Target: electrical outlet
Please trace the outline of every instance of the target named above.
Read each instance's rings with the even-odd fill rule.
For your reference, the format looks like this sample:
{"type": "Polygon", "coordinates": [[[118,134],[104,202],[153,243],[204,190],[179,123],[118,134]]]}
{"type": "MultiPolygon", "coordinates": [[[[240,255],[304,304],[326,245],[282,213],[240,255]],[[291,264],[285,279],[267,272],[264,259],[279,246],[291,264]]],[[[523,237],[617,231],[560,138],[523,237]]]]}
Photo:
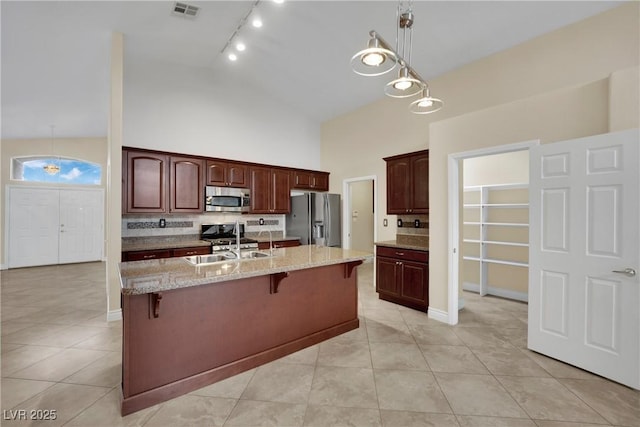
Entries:
{"type": "Polygon", "coordinates": [[[265,223],[265,222],[264,218],[259,218],[259,225],[264,225],[265,223]]]}
{"type": "Polygon", "coordinates": [[[386,227],[388,226],[388,221],[385,217],[385,219],[383,219],[383,226],[386,227]]]}
{"type": "Polygon", "coordinates": [[[165,228],[166,226],[166,220],[163,218],[159,220],[159,227],[161,228],[165,228]]]}

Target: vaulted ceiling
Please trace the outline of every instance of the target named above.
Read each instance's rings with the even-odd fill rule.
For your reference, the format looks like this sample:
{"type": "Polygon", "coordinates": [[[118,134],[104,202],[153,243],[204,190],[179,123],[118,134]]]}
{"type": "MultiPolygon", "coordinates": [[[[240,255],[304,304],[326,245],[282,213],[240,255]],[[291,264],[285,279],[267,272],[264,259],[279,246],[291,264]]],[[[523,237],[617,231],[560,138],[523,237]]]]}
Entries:
{"type": "MultiPolygon", "coordinates": [[[[156,1],[1,1],[1,6],[2,138],[49,137],[53,123],[58,137],[106,136],[108,119],[110,42],[112,32],[122,32],[125,37],[125,61],[145,58],[210,69],[213,79],[219,70],[232,71],[263,91],[319,123],[384,97],[382,87],[392,76],[365,78],[351,72],[349,61],[352,55],[365,47],[369,30],[374,29],[390,42],[395,42],[397,1],[285,1],[282,5],[269,0],[259,1],[251,16],[260,15],[265,25],[258,30],[246,24],[237,36],[248,45],[237,61],[231,63],[221,51],[242,19],[254,7],[255,1],[186,1],[201,9],[195,19],[172,15],[174,2],[156,1]]],[[[424,78],[431,79],[463,65],[617,6],[622,2],[598,1],[412,1],[415,16],[412,65],[424,78]]]]}

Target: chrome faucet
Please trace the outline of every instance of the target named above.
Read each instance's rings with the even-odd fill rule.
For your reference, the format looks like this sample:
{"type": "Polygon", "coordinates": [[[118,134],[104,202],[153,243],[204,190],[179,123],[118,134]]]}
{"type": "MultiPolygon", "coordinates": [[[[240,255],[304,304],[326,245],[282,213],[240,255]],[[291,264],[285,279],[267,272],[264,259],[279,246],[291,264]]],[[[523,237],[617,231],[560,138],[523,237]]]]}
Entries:
{"type": "Polygon", "coordinates": [[[239,220],[236,220],[235,225],[236,248],[233,252],[236,254],[237,260],[241,258],[240,250],[241,251],[240,237],[240,233],[239,220]]]}
{"type": "MultiPolygon", "coordinates": [[[[272,233],[270,229],[265,230],[269,232],[269,254],[272,255],[273,255],[273,244],[272,233]]],[[[258,237],[261,235],[263,231],[266,231],[263,229],[262,228],[259,232],[258,237]]]]}

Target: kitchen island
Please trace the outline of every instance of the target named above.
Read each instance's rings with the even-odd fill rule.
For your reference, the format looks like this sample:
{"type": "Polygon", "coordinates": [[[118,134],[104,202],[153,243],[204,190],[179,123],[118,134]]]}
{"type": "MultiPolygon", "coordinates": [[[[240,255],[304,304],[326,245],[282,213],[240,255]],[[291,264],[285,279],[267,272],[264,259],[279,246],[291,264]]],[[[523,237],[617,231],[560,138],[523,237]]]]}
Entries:
{"type": "Polygon", "coordinates": [[[300,246],[273,250],[273,256],[239,261],[235,260],[193,266],[183,258],[176,258],[120,263],[122,294],[123,326],[122,415],[127,414],[173,398],[292,353],[358,327],[357,302],[357,266],[373,255],[363,252],[315,246],[300,246]]]}

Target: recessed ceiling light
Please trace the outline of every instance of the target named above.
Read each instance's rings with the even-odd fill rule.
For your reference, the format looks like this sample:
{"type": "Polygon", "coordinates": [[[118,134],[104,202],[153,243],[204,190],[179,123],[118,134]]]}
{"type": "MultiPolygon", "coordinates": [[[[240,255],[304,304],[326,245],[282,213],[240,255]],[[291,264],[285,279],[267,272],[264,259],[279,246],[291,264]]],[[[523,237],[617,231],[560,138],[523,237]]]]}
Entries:
{"type": "Polygon", "coordinates": [[[228,55],[228,59],[231,61],[236,61],[237,59],[237,55],[233,54],[235,53],[231,53],[228,55]]]}
{"type": "Polygon", "coordinates": [[[284,3],[284,0],[273,0],[275,3],[280,4],[284,3]]]}
{"type": "Polygon", "coordinates": [[[263,24],[260,18],[254,18],[252,21],[252,23],[253,27],[257,28],[261,28],[263,24]]]}
{"type": "Polygon", "coordinates": [[[239,42],[236,45],[236,50],[240,52],[245,51],[246,47],[245,43],[239,42]]]}

